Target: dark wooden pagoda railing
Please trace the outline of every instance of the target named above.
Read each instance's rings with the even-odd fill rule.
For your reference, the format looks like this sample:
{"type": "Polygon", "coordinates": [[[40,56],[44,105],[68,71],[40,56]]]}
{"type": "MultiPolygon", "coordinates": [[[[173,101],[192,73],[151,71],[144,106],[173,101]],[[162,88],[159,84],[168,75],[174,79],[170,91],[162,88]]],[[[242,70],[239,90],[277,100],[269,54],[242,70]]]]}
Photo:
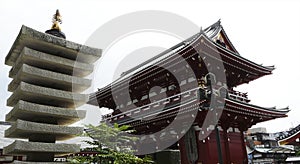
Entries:
{"type": "Polygon", "coordinates": [[[144,117],[150,117],[151,115],[162,114],[160,113],[170,112],[173,110],[178,108],[178,103],[182,104],[183,105],[187,103],[193,99],[196,100],[196,96],[198,96],[198,88],[194,88],[169,97],[161,99],[151,103],[138,107],[130,103],[130,107],[125,111],[121,113],[114,115],[110,114],[102,116],[103,121],[121,121],[121,120],[126,118],[126,117],[135,115],[135,117],[143,118],[144,117]],[[164,108],[162,112],[161,106],[165,107],[164,108]],[[135,107],[130,109],[131,105],[133,107],[135,107]]]}
{"type": "MultiPolygon", "coordinates": [[[[161,98],[160,94],[156,95],[157,101],[150,103],[142,103],[140,104],[145,104],[138,107],[135,104],[131,103],[122,106],[123,110],[123,112],[119,111],[118,113],[110,114],[109,114],[102,116],[102,121],[107,121],[112,122],[116,121],[121,122],[125,122],[122,120],[128,120],[129,117],[142,118],[140,119],[153,116],[151,115],[163,114],[161,113],[171,112],[179,107],[179,104],[188,104],[190,100],[191,101],[197,99],[197,96],[199,96],[199,92],[197,91],[201,88],[195,88],[188,90],[172,96],[165,98],[161,98]],[[161,106],[163,106],[163,111],[161,106]]],[[[228,93],[227,98],[228,98],[246,103],[250,101],[247,96],[247,93],[244,93],[232,90],[229,90],[228,93]]],[[[119,106],[116,110],[122,110],[119,106]]]]}
{"type": "Polygon", "coordinates": [[[250,101],[248,98],[248,97],[247,93],[245,93],[233,90],[228,90],[228,98],[239,101],[247,103],[251,102],[250,101]]]}

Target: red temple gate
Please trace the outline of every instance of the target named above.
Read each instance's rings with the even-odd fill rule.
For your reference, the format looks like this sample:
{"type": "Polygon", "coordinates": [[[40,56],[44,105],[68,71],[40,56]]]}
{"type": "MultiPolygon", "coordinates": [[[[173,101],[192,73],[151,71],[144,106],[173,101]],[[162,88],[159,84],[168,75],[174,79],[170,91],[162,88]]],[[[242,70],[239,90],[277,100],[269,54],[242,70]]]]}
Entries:
{"type": "Polygon", "coordinates": [[[136,148],[142,152],[144,147],[152,147],[158,151],[165,149],[164,145],[169,145],[169,149],[180,149],[181,163],[248,163],[244,137],[244,132],[253,125],[265,121],[286,116],[288,109],[265,108],[250,104],[247,94],[235,91],[234,87],[243,84],[272,73],[273,67],[259,65],[242,57],[230,41],[219,21],[199,33],[151,59],[123,73],[119,79],[94,93],[90,97],[89,103],[115,110],[112,114],[103,116],[103,121],[125,125],[130,125],[136,130],[136,134],[151,136],[147,138],[141,138],[142,144],[136,148]],[[174,128],[166,129],[171,123],[174,128]],[[175,140],[179,142],[173,143],[167,143],[175,140]]]}

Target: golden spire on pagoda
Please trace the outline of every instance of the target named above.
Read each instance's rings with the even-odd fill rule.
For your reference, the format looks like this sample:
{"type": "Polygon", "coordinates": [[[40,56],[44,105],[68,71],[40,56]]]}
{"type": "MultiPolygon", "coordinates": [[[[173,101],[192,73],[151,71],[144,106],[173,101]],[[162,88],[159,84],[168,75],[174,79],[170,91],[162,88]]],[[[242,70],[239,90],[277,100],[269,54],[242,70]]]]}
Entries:
{"type": "Polygon", "coordinates": [[[58,37],[60,37],[66,39],[66,38],[65,34],[61,31],[61,29],[59,25],[60,24],[62,23],[62,18],[58,9],[57,8],[55,15],[54,13],[52,21],[53,23],[51,29],[44,32],[58,37]]]}
{"type": "Polygon", "coordinates": [[[55,29],[61,31],[60,27],[59,26],[59,22],[61,24],[62,23],[62,19],[58,9],[57,9],[55,14],[53,15],[53,19],[52,20],[53,24],[51,28],[51,29],[55,29]]]}

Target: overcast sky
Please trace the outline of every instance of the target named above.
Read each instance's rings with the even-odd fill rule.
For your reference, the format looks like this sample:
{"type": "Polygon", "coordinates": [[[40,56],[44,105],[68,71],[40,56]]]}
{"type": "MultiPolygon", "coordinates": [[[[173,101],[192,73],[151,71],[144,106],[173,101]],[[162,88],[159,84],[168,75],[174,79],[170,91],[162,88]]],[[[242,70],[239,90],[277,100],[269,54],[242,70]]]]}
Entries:
{"type": "MultiPolygon", "coordinates": [[[[87,0],[83,1],[60,1],[50,0],[36,1],[28,0],[24,1],[6,0],[1,0],[0,5],[0,68],[1,72],[0,77],[0,120],[4,120],[5,115],[11,108],[6,107],[6,100],[10,94],[7,90],[7,85],[12,80],[8,78],[8,74],[10,67],[4,65],[4,60],[18,33],[23,24],[39,31],[43,31],[48,30],[51,26],[51,19],[56,9],[59,9],[63,17],[62,31],[67,35],[67,39],[84,45],[86,41],[95,30],[108,21],[114,18],[127,13],[144,10],[160,10],[174,13],[184,17],[204,28],[221,19],[224,28],[231,41],[242,56],[255,62],[266,66],[275,65],[276,69],[272,75],[263,77],[247,84],[237,88],[237,90],[248,92],[251,103],[266,107],[270,107],[275,106],[279,108],[289,106],[291,110],[288,115],[289,117],[263,123],[255,126],[265,126],[269,132],[273,132],[287,129],[300,123],[299,119],[300,113],[300,90],[299,86],[300,76],[300,36],[300,1],[283,0],[281,1],[224,1],[178,1],[174,0],[158,1],[154,0],[148,1],[144,0],[132,1],[127,0],[113,1],[91,1],[87,0]]],[[[96,109],[89,111],[88,117],[102,114],[96,109]]],[[[115,69],[107,67],[106,70],[115,69]]]]}

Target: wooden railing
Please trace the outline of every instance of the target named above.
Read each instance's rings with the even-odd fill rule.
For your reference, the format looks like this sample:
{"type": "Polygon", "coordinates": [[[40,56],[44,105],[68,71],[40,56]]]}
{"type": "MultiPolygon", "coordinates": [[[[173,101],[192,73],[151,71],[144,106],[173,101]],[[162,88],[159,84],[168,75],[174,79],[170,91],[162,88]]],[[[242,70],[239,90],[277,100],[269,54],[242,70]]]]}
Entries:
{"type": "Polygon", "coordinates": [[[228,90],[228,98],[235,100],[237,100],[242,102],[249,103],[250,101],[248,98],[248,97],[247,93],[245,93],[237,91],[232,90],[228,90]]]}

